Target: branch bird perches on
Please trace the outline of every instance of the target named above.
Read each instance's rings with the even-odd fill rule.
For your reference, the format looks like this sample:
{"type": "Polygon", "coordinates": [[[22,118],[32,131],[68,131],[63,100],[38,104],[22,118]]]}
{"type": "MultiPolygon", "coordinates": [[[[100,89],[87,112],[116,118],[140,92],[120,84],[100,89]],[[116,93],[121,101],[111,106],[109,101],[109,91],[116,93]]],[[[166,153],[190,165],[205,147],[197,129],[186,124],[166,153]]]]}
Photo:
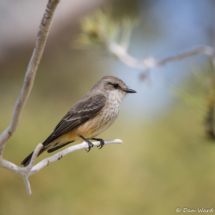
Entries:
{"type": "MultiPolygon", "coordinates": [[[[64,156],[72,152],[83,149],[88,149],[88,145],[84,142],[80,144],[70,147],[58,153],[43,160],[36,165],[34,165],[38,154],[40,150],[43,146],[41,143],[37,145],[36,149],[34,151],[31,161],[28,166],[24,167],[20,167],[4,159],[3,158],[3,154],[6,143],[16,130],[19,124],[22,112],[30,94],[34,81],[37,69],[43,54],[44,49],[48,35],[55,10],[60,0],[49,0],[44,14],[39,29],[34,50],[27,69],[23,84],[22,89],[18,98],[15,105],[10,125],[4,130],[0,136],[0,165],[1,167],[10,171],[14,173],[23,178],[26,186],[27,192],[30,196],[31,192],[31,189],[28,177],[33,174],[34,174],[49,164],[60,159],[64,156]]],[[[115,144],[122,143],[121,140],[116,139],[114,140],[106,140],[104,144],[115,144]]],[[[94,146],[99,146],[101,142],[94,142],[94,146]]]]}

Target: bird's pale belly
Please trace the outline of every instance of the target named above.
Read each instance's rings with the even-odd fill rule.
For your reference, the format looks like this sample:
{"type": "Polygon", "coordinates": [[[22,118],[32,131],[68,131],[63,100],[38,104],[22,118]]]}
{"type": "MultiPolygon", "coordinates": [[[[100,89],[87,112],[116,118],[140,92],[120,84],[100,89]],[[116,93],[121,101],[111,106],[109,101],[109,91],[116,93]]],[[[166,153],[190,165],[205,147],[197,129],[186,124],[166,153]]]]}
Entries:
{"type": "Polygon", "coordinates": [[[117,107],[109,108],[109,110],[108,112],[104,110],[105,111],[102,111],[97,115],[92,118],[85,123],[79,126],[76,130],[76,136],[83,136],[86,138],[92,138],[98,135],[104,131],[111,126],[117,117],[119,112],[119,106],[117,107]]]}

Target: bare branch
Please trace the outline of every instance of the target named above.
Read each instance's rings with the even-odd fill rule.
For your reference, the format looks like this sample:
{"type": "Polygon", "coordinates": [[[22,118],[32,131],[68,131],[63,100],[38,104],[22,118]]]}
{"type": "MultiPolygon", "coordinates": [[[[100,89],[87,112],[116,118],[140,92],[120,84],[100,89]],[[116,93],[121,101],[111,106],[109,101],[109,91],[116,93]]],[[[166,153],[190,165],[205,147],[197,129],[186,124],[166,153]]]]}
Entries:
{"type": "Polygon", "coordinates": [[[60,0],[49,0],[44,14],[39,29],[34,50],[27,69],[25,76],[23,85],[19,96],[16,102],[12,116],[11,122],[9,126],[4,130],[0,136],[0,166],[22,177],[24,181],[26,186],[27,192],[30,196],[31,192],[30,184],[28,180],[29,172],[33,166],[42,144],[38,145],[34,153],[33,158],[28,167],[22,168],[10,162],[3,159],[3,153],[7,140],[11,137],[18,127],[22,112],[32,89],[37,69],[41,59],[43,53],[51,23],[56,8],[60,0]]]}
{"type": "MultiPolygon", "coordinates": [[[[34,81],[37,69],[41,59],[44,49],[50,27],[53,16],[59,0],[49,0],[42,20],[39,29],[34,50],[30,61],[27,70],[22,88],[22,89],[15,105],[10,125],[4,130],[0,136],[0,165],[1,167],[10,171],[14,173],[23,178],[26,188],[28,194],[31,195],[31,189],[29,181],[29,176],[39,171],[50,163],[54,162],[60,159],[64,156],[72,152],[83,149],[87,150],[89,145],[85,142],[68,148],[50,157],[43,160],[34,166],[37,157],[40,151],[43,146],[41,143],[35,149],[31,160],[28,166],[24,167],[20,167],[8,161],[3,159],[3,152],[7,141],[17,129],[23,109],[30,94],[34,81]]],[[[106,140],[104,143],[106,144],[115,143],[122,143],[122,140],[106,140]]],[[[94,142],[94,146],[99,146],[101,142],[94,142]]]]}
{"type": "MultiPolygon", "coordinates": [[[[83,143],[69,147],[62,151],[54,155],[43,160],[32,168],[30,172],[30,175],[34,174],[43,168],[51,163],[56,161],[59,160],[66,155],[75,151],[81,150],[83,149],[88,150],[88,144],[85,142],[83,142],[83,143]]],[[[118,144],[122,143],[122,140],[118,139],[110,139],[105,141],[105,144],[118,144]]],[[[94,146],[100,146],[100,142],[98,140],[97,142],[93,142],[94,146]]]]}
{"type": "Polygon", "coordinates": [[[16,102],[13,113],[11,122],[9,126],[4,130],[0,136],[0,157],[2,157],[3,151],[7,141],[16,130],[19,124],[20,118],[24,107],[32,89],[36,72],[42,56],[46,42],[52,19],[59,0],[49,0],[42,20],[39,29],[34,50],[25,75],[24,82],[19,97],[16,102]]]}
{"type": "MultiPolygon", "coordinates": [[[[6,160],[2,159],[0,161],[1,166],[6,169],[22,177],[25,183],[27,192],[30,196],[31,192],[31,189],[28,177],[36,173],[46,166],[60,159],[68,154],[82,149],[87,150],[89,145],[85,142],[81,142],[83,143],[79,144],[69,147],[62,151],[54,155],[43,160],[36,165],[34,166],[36,159],[37,156],[39,152],[43,145],[40,142],[36,148],[32,157],[31,161],[28,166],[24,167],[20,167],[6,160]]],[[[122,141],[118,139],[110,139],[112,140],[108,140],[104,141],[105,145],[108,144],[118,144],[122,143],[122,141]]],[[[97,142],[93,142],[94,146],[100,146],[100,141],[95,141],[97,142]]]]}
{"type": "Polygon", "coordinates": [[[202,53],[211,56],[213,56],[214,52],[214,50],[212,47],[208,46],[197,46],[189,50],[183,52],[177,55],[172,56],[165,58],[161,60],[156,60],[155,58],[151,57],[146,58],[142,60],[138,60],[134,58],[127,53],[126,49],[118,44],[114,43],[110,43],[108,46],[109,51],[115,55],[123,62],[127,65],[134,68],[139,69],[145,70],[148,69],[153,68],[164,65],[167,63],[175,61],[178,61],[197,54],[202,53]]]}
{"type": "Polygon", "coordinates": [[[39,143],[33,153],[33,155],[29,164],[27,167],[27,171],[30,171],[32,168],[34,164],[39,153],[43,146],[41,143],[39,143]]]}
{"type": "Polygon", "coordinates": [[[26,188],[28,195],[31,195],[32,192],[31,191],[30,183],[27,176],[26,176],[24,177],[23,178],[24,182],[26,186],[26,188]]]}

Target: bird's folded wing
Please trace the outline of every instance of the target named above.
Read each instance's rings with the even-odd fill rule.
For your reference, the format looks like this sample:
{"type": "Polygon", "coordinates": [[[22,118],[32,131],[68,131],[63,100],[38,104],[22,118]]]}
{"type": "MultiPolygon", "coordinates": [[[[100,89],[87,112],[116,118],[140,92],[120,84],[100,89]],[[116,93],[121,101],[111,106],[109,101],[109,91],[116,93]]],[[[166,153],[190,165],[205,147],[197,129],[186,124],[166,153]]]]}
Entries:
{"type": "Polygon", "coordinates": [[[105,106],[106,98],[104,95],[100,94],[95,94],[97,95],[90,96],[86,95],[74,105],[58,124],[54,130],[54,132],[47,138],[43,144],[44,146],[48,144],[52,141],[61,136],[85,122],[97,114],[98,114],[101,109],[105,106]]]}

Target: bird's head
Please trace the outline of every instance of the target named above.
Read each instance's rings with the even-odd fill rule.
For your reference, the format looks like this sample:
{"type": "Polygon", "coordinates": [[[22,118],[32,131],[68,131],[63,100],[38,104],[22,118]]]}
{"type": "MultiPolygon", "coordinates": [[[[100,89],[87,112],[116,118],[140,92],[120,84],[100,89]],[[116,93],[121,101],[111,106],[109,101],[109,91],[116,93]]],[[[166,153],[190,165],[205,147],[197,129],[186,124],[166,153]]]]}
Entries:
{"type": "Polygon", "coordinates": [[[128,88],[126,84],[120,79],[114,76],[103,76],[99,82],[98,81],[98,86],[100,87],[106,92],[110,95],[116,96],[121,101],[124,96],[128,93],[135,93],[137,92],[133,90],[128,88]]]}

